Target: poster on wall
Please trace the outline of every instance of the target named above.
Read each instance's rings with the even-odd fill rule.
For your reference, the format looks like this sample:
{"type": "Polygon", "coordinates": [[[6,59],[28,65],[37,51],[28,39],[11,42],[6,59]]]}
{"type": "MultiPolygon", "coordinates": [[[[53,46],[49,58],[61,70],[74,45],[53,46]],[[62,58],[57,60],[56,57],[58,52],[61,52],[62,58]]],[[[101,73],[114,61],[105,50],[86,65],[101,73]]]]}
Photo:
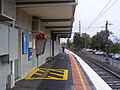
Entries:
{"type": "Polygon", "coordinates": [[[32,48],[28,48],[28,61],[31,61],[32,59],[32,48]]]}
{"type": "Polygon", "coordinates": [[[26,33],[22,33],[22,53],[25,54],[27,53],[27,46],[28,48],[27,41],[27,34],[26,33]]]}

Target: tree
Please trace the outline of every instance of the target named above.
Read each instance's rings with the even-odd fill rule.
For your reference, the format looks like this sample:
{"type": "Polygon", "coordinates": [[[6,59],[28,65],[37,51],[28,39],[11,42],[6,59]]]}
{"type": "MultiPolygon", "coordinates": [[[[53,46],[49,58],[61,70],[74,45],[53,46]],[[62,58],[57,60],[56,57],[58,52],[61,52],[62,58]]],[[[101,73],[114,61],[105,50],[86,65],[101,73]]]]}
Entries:
{"type": "Polygon", "coordinates": [[[75,51],[79,51],[81,47],[80,42],[80,34],[78,33],[74,33],[73,41],[74,45],[75,51]]]}
{"type": "Polygon", "coordinates": [[[72,43],[68,37],[67,42],[67,48],[71,50],[72,48],[73,50],[73,41],[72,43]]]}
{"type": "Polygon", "coordinates": [[[81,37],[79,33],[75,33],[73,39],[74,46],[76,51],[80,50],[82,48],[89,48],[90,46],[91,40],[90,35],[86,33],[82,33],[81,37]]]}
{"type": "Polygon", "coordinates": [[[114,43],[109,47],[108,52],[111,53],[120,53],[120,39],[116,36],[114,36],[114,43]]]}
{"type": "Polygon", "coordinates": [[[81,44],[82,48],[90,48],[91,46],[90,47],[91,41],[90,35],[86,33],[82,33],[82,36],[80,37],[81,39],[81,44]]]}
{"type": "Polygon", "coordinates": [[[120,44],[118,43],[113,43],[109,49],[108,50],[109,53],[120,53],[120,44]]]}
{"type": "MultiPolygon", "coordinates": [[[[107,42],[106,33],[106,30],[102,30],[102,31],[97,33],[97,35],[95,35],[92,37],[91,44],[92,48],[99,50],[101,50],[105,51],[106,49],[106,43],[107,43],[107,47],[109,47],[112,43],[113,42],[109,39],[107,42]]],[[[113,33],[108,31],[108,38],[110,35],[111,34],[113,33]]]]}

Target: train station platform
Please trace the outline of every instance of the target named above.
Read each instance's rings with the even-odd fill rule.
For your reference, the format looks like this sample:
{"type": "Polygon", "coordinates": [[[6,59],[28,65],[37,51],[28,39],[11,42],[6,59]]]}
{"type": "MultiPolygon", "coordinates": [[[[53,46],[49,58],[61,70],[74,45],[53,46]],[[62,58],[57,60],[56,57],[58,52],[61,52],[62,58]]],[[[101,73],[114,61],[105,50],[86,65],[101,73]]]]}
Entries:
{"type": "Polygon", "coordinates": [[[16,84],[11,90],[112,90],[95,72],[78,56],[72,52],[68,50],[67,49],[65,53],[61,53],[54,57],[49,61],[48,60],[45,64],[31,72],[31,73],[27,75],[25,79],[21,80],[18,82],[16,84]]]}

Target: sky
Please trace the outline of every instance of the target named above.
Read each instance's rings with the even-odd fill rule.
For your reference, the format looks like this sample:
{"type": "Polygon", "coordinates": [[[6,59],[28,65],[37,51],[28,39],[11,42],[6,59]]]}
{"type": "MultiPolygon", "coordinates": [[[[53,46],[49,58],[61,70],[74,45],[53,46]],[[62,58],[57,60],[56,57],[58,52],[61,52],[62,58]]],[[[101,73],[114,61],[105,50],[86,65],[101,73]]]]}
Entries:
{"type": "MultiPolygon", "coordinates": [[[[92,36],[96,34],[96,32],[98,32],[106,28],[100,28],[101,26],[105,26],[106,21],[107,19],[109,23],[111,23],[113,24],[108,26],[109,30],[113,32],[116,36],[120,36],[120,29],[119,31],[120,25],[120,0],[119,0],[102,16],[90,27],[92,28],[87,29],[89,26],[100,13],[106,5],[110,0],[78,0],[78,4],[76,8],[75,15],[75,20],[73,26],[73,32],[78,32],[79,30],[79,21],[81,21],[81,32],[83,33],[87,33],[91,35],[89,36],[92,36]],[[99,28],[94,28],[97,27],[99,28]]],[[[115,0],[111,0],[111,3],[107,6],[110,7],[113,3],[114,1],[115,3],[115,0]]]]}
{"type": "MultiPolygon", "coordinates": [[[[116,37],[120,38],[120,0],[82,0],[78,0],[78,6],[77,4],[75,14],[74,16],[74,20],[72,32],[74,33],[75,32],[79,32],[79,20],[81,23],[81,33],[86,33],[90,35],[92,37],[94,35],[96,35],[96,33],[102,31],[100,30],[105,30],[105,28],[106,20],[107,20],[109,24],[113,24],[112,25],[108,25],[109,32],[110,31],[112,31],[114,36],[118,36],[116,37]],[[107,4],[109,2],[110,2],[106,8],[103,12],[105,12],[97,21],[95,19],[100,13],[107,4]],[[89,25],[95,20],[96,22],[88,29],[89,25]],[[111,6],[115,1],[116,1],[116,2],[112,7],[111,6]],[[106,10],[110,7],[112,8],[109,9],[110,10],[106,10]]],[[[72,36],[73,38],[73,33],[72,36]]]]}

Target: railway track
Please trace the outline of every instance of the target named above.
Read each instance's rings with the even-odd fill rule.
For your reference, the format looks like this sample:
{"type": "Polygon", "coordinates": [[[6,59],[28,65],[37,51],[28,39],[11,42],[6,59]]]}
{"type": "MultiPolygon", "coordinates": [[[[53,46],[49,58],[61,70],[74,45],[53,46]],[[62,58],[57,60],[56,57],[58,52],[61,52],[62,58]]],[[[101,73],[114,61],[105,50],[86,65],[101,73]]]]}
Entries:
{"type": "Polygon", "coordinates": [[[89,58],[84,55],[79,54],[80,57],[94,70],[107,84],[114,90],[120,90],[120,76],[114,72],[110,70],[104,66],[98,63],[91,58],[89,58]]]}

